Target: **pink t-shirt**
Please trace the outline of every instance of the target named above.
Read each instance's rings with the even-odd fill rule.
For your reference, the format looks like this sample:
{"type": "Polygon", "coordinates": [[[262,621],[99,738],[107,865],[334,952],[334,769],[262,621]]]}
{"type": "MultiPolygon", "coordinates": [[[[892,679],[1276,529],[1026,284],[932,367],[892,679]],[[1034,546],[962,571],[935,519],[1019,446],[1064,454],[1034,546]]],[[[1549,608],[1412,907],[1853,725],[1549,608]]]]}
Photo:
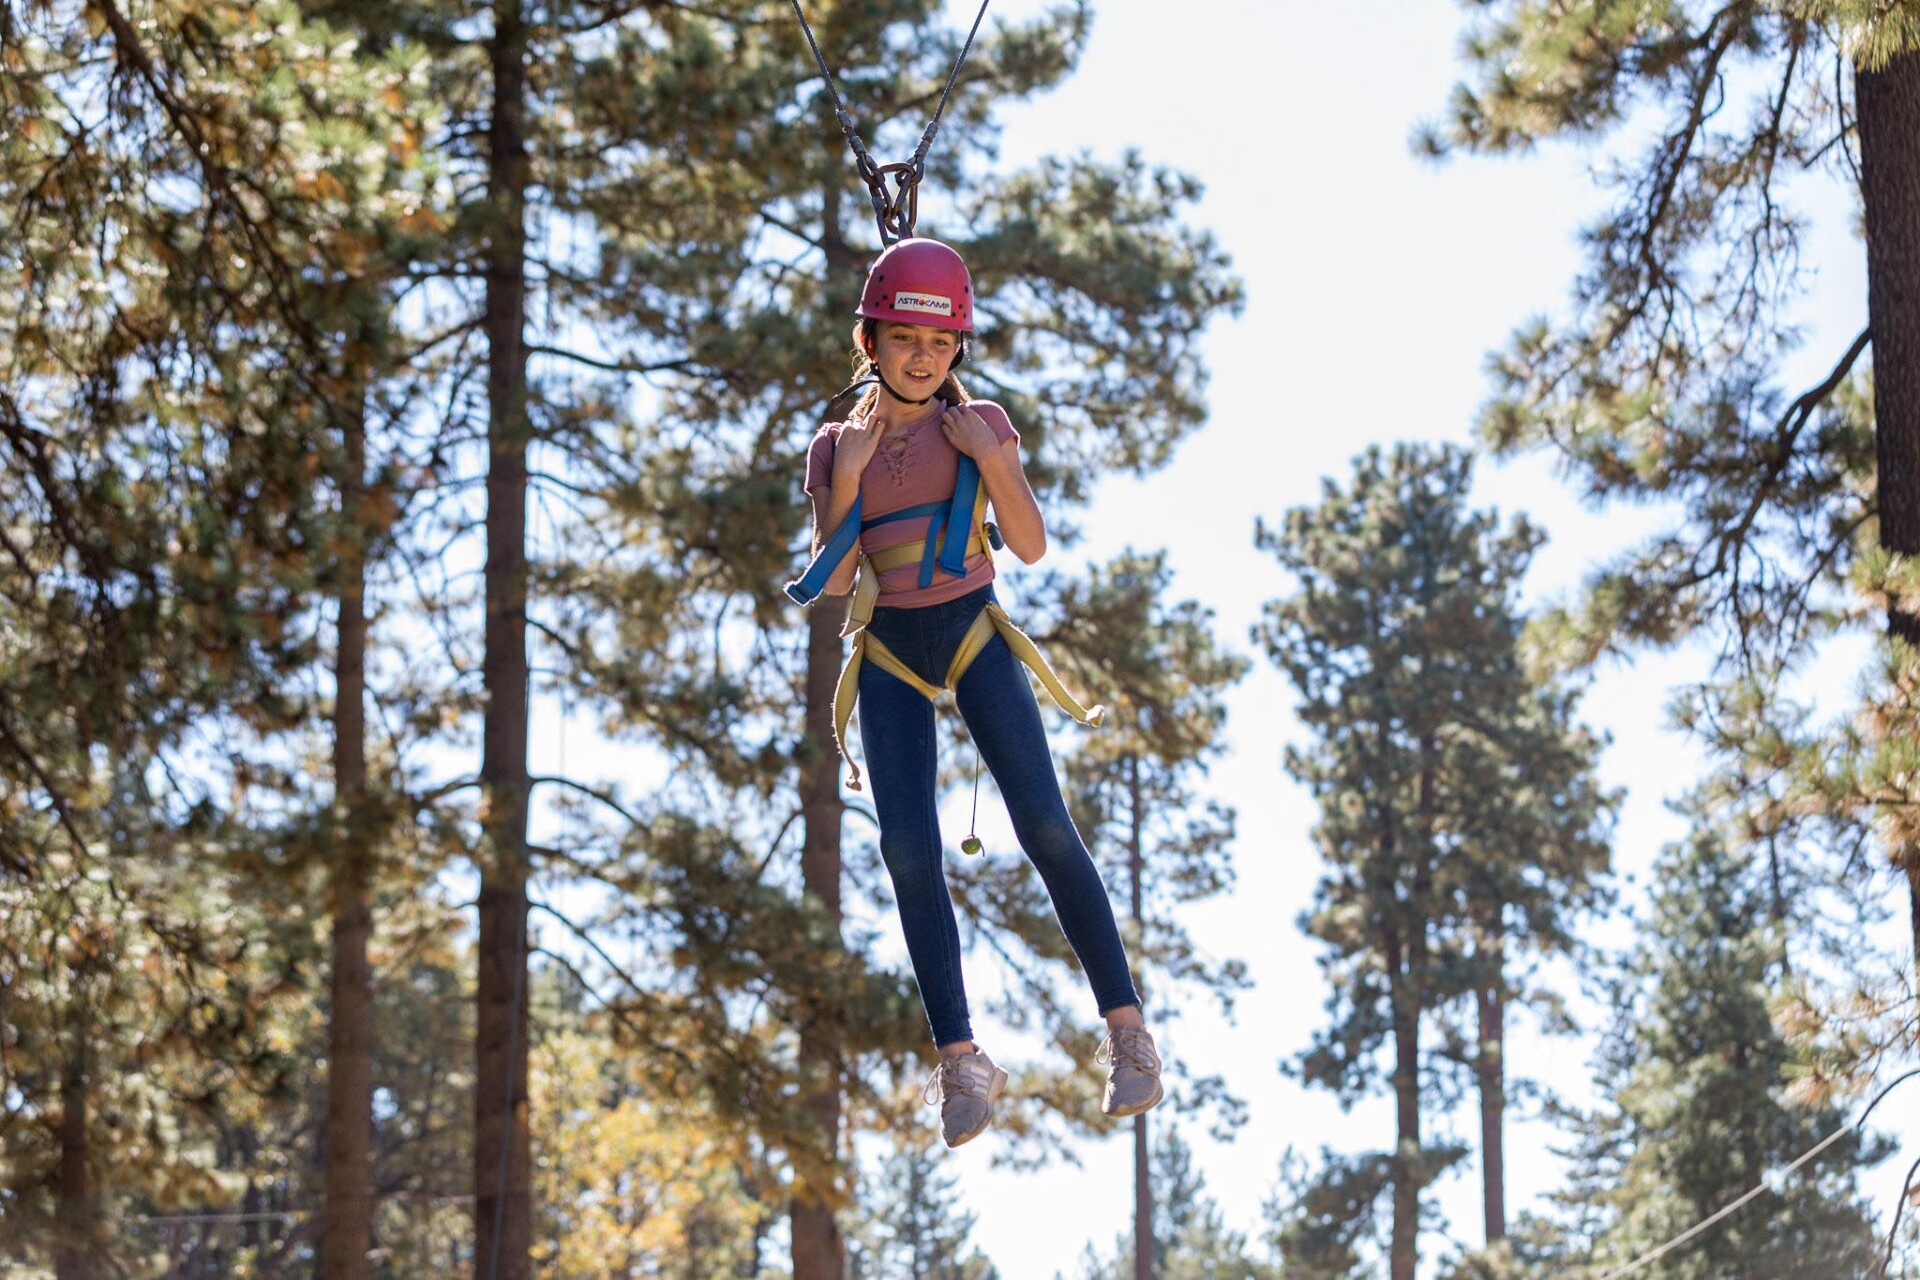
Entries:
{"type": "MultiPolygon", "coordinates": [[[[865,521],[923,503],[950,500],[955,488],[960,456],[939,426],[947,405],[937,400],[927,405],[925,413],[885,437],[861,479],[862,516],[865,521]]],[[[879,604],[891,607],[921,607],[957,598],[994,580],[992,557],[984,552],[967,557],[965,577],[953,577],[936,567],[931,587],[918,587],[920,567],[913,563],[881,573],[879,604]]],[[[831,483],[834,447],[845,422],[835,422],[822,425],[809,446],[804,488],[807,493],[831,483]]],[[[862,554],[925,540],[932,517],[900,520],[861,534],[862,554]]],[[[971,400],[967,407],[979,414],[1001,442],[1020,439],[1003,408],[990,400],[971,400]]]]}

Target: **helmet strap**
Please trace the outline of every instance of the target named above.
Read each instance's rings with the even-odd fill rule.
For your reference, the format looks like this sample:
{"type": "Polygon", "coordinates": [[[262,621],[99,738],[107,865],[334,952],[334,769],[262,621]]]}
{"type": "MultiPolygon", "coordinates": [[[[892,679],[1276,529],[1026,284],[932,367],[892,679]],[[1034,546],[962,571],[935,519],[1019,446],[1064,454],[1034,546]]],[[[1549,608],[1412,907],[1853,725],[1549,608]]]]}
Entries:
{"type": "Polygon", "coordinates": [[[880,373],[876,364],[872,375],[877,382],[896,400],[904,404],[916,407],[924,405],[930,402],[938,396],[938,390],[933,394],[925,398],[915,399],[903,395],[886,380],[884,376],[880,373]]]}

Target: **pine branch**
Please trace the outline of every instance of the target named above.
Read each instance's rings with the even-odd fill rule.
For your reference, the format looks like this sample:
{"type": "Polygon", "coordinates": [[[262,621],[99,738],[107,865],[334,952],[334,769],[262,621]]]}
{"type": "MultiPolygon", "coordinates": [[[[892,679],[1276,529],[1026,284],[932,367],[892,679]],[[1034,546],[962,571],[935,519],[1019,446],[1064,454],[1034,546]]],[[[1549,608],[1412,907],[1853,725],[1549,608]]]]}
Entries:
{"type": "Polygon", "coordinates": [[[1751,528],[1767,505],[1776,485],[1793,459],[1797,441],[1816,410],[1838,389],[1870,342],[1871,329],[1863,329],[1823,382],[1799,396],[1775,424],[1773,455],[1764,474],[1756,485],[1745,512],[1732,529],[1714,540],[1718,549],[1712,568],[1703,571],[1696,569],[1687,585],[1694,585],[1711,579],[1729,566],[1730,557],[1746,546],[1751,528]]]}
{"type": "Polygon", "coordinates": [[[548,784],[575,791],[592,798],[624,819],[637,831],[647,830],[644,820],[624,807],[611,793],[565,777],[553,775],[536,775],[529,779],[530,785],[548,784]]]}
{"type": "MultiPolygon", "coordinates": [[[[272,237],[248,211],[239,189],[242,185],[269,208],[275,203],[243,172],[235,172],[219,162],[198,119],[169,87],[135,29],[114,0],[96,0],[94,8],[106,21],[123,58],[145,84],[174,131],[187,146],[216,201],[209,201],[208,217],[212,218],[215,203],[224,208],[242,231],[253,260],[265,265],[279,312],[289,331],[299,336],[307,352],[316,354],[328,348],[306,317],[298,299],[300,275],[279,250],[272,237]]],[[[322,360],[293,362],[295,375],[330,416],[334,400],[315,382],[314,369],[325,365],[322,360]]]]}
{"type": "Polygon", "coordinates": [[[538,344],[529,344],[526,349],[529,355],[545,355],[563,359],[608,372],[644,375],[666,371],[686,371],[695,367],[691,359],[683,358],[649,364],[624,360],[610,361],[567,349],[538,344]]]}
{"type": "MultiPolygon", "coordinates": [[[[84,853],[88,846],[60,789],[28,746],[16,735],[8,718],[0,714],[0,735],[18,758],[35,776],[46,793],[60,823],[75,843],[75,853],[84,853]]],[[[0,848],[0,861],[26,879],[35,878],[35,868],[10,848],[0,848]]]]}
{"type": "Polygon", "coordinates": [[[464,336],[482,328],[485,318],[474,314],[455,326],[440,333],[424,339],[408,350],[398,355],[395,362],[397,367],[406,368],[425,357],[435,348],[455,338],[464,336]]]}

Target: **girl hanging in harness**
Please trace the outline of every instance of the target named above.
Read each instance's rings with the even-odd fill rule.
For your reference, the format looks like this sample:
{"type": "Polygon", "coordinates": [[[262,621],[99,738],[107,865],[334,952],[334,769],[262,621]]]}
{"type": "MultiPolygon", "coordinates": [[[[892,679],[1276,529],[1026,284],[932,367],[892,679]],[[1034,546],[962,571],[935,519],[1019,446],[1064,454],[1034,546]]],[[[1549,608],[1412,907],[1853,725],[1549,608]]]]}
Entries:
{"type": "Polygon", "coordinates": [[[968,269],[954,249],[930,239],[905,239],[883,252],[868,274],[854,332],[869,390],[846,421],[825,424],[811,442],[804,481],[813,509],[815,561],[789,592],[800,602],[857,589],[848,626],[854,647],[835,699],[836,729],[845,753],[845,727],[856,695],[885,864],[894,888],[911,961],[941,1061],[928,1084],[928,1100],[940,1102],[944,1142],[955,1147],[985,1131],[1008,1077],[972,1039],[955,913],[947,888],[936,808],[936,735],[933,696],[948,688],[1006,803],[1018,841],[1038,870],[1110,1032],[1097,1058],[1109,1067],[1102,1109],[1113,1117],[1141,1114],[1162,1099],[1161,1063],[1147,1030],[1105,886],[1066,808],[1023,662],[1071,715],[1096,724],[1100,712],[1082,710],[994,600],[992,547],[1000,543],[1030,564],[1047,548],[1044,520],[1021,463],[1018,434],[999,404],[969,398],[952,372],[966,355],[974,299],[968,269]],[[989,504],[999,528],[984,522],[989,504]]]}

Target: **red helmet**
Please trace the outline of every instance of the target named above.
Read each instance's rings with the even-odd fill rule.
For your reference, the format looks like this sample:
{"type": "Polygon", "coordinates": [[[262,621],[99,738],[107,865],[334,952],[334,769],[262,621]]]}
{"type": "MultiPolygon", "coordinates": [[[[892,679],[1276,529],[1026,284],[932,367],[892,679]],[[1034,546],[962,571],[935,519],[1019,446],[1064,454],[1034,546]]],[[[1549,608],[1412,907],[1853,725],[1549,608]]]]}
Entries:
{"type": "Polygon", "coordinates": [[[966,332],[973,330],[971,281],[968,269],[958,253],[943,243],[927,238],[911,238],[897,242],[882,253],[869,271],[857,315],[873,320],[926,325],[966,332]]]}

